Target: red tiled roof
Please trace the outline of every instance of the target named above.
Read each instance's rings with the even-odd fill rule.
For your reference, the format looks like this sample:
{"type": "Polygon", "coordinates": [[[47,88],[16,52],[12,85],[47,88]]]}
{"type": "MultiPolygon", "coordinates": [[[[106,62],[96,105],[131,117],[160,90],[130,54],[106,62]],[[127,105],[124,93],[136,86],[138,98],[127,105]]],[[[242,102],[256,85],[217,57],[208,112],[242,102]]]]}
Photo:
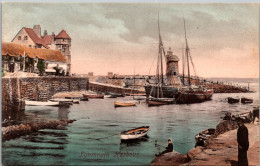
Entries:
{"type": "Polygon", "coordinates": [[[31,39],[32,39],[34,43],[38,44],[42,44],[42,42],[41,37],[40,39],[36,33],[35,33],[33,29],[29,28],[24,28],[27,33],[31,39]]]}
{"type": "Polygon", "coordinates": [[[62,30],[55,38],[69,39],[72,39],[70,37],[65,30],[62,30]]]}
{"type": "Polygon", "coordinates": [[[27,33],[31,39],[32,39],[34,43],[39,44],[45,47],[45,48],[49,48],[48,44],[49,45],[50,45],[52,41],[51,36],[52,35],[48,35],[42,38],[38,37],[38,36],[34,31],[33,29],[29,28],[24,28],[27,33]]]}
{"type": "Polygon", "coordinates": [[[51,45],[52,43],[52,36],[51,35],[47,35],[42,38],[42,42],[46,45],[51,45]]]}

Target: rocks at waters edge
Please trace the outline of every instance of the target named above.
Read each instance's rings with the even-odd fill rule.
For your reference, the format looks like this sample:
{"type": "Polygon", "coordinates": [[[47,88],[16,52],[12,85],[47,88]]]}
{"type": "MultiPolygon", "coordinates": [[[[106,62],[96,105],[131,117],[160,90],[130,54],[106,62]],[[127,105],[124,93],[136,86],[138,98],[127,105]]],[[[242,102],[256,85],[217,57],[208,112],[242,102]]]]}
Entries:
{"type": "Polygon", "coordinates": [[[29,134],[33,132],[37,132],[38,130],[45,129],[56,129],[67,125],[70,123],[72,123],[77,120],[74,120],[67,119],[65,120],[57,120],[46,122],[32,123],[16,125],[14,126],[2,127],[2,141],[4,141],[12,139],[19,137],[23,135],[29,134]]]}

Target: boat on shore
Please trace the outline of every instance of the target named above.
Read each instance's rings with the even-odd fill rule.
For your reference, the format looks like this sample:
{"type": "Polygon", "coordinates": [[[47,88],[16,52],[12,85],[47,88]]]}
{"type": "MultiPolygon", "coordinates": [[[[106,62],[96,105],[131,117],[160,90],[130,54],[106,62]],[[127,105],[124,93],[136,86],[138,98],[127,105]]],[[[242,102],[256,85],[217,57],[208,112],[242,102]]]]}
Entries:
{"type": "Polygon", "coordinates": [[[228,103],[232,104],[233,103],[239,103],[240,99],[239,97],[228,97],[228,103]]]}
{"type": "Polygon", "coordinates": [[[33,101],[25,100],[25,105],[30,106],[58,106],[61,104],[59,102],[51,101],[43,102],[45,101],[33,101]]]}
{"type": "Polygon", "coordinates": [[[109,94],[111,95],[104,95],[104,98],[117,98],[117,96],[115,95],[109,94]]]}
{"type": "Polygon", "coordinates": [[[83,98],[94,99],[104,99],[104,95],[102,94],[83,94],[83,98]]]}
{"type": "Polygon", "coordinates": [[[136,128],[121,132],[120,135],[121,140],[132,140],[140,138],[146,136],[149,131],[150,127],[149,129],[149,126],[144,126],[136,128]]]}
{"type": "Polygon", "coordinates": [[[114,101],[114,107],[123,107],[136,106],[136,103],[133,101],[124,101],[120,102],[114,101]]]}
{"type": "Polygon", "coordinates": [[[253,103],[253,99],[244,97],[241,98],[241,103],[245,104],[252,103],[253,103]]]}
{"type": "Polygon", "coordinates": [[[207,140],[212,136],[214,135],[215,131],[215,129],[214,128],[210,128],[208,129],[207,129],[199,133],[195,136],[196,146],[203,146],[205,145],[207,140]]]}

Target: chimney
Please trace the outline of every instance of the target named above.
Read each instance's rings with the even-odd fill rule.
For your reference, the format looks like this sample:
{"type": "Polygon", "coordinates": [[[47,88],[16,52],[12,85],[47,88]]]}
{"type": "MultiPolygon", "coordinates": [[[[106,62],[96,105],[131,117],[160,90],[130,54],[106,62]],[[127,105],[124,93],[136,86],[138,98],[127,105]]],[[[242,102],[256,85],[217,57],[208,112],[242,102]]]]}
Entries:
{"type": "Polygon", "coordinates": [[[55,39],[55,35],[53,31],[51,35],[52,37],[52,41],[56,40],[55,39]]]}
{"type": "Polygon", "coordinates": [[[33,29],[34,31],[37,35],[37,36],[41,38],[41,29],[40,25],[34,25],[33,29]]]}
{"type": "Polygon", "coordinates": [[[48,35],[47,30],[44,30],[44,36],[47,36],[48,35]]]}

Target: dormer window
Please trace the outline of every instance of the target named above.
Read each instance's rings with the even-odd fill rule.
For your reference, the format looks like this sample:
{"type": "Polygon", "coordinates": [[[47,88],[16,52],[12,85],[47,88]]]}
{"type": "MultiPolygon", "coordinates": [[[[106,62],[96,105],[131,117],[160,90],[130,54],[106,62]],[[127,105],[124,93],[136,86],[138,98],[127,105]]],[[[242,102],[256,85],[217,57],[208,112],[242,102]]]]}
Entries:
{"type": "Polygon", "coordinates": [[[24,36],[24,40],[28,40],[28,36],[24,36]]]}
{"type": "Polygon", "coordinates": [[[21,36],[18,36],[18,40],[21,40],[21,36]]]}

